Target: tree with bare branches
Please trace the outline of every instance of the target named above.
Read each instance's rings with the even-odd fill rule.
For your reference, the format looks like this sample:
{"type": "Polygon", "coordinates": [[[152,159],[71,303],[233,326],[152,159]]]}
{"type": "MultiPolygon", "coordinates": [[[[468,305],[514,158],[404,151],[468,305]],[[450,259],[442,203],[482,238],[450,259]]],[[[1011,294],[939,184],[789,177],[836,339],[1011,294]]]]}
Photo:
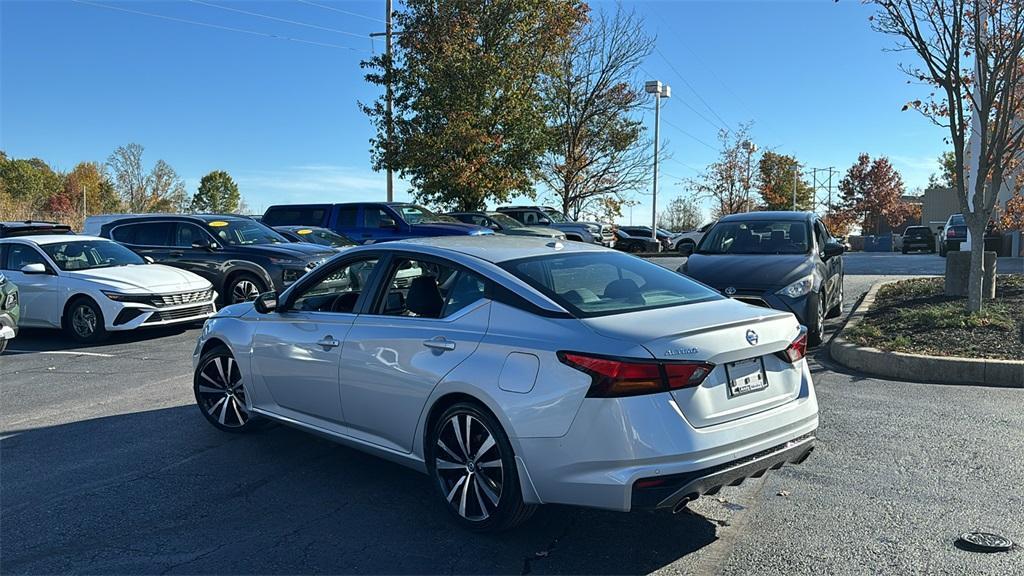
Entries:
{"type": "Polygon", "coordinates": [[[983,237],[985,229],[994,212],[996,200],[1006,181],[1012,178],[1024,153],[1024,124],[1020,120],[1024,94],[1024,3],[1019,0],[866,0],[879,8],[872,25],[878,31],[900,37],[897,48],[915,53],[920,59],[919,64],[904,64],[900,67],[914,80],[935,88],[926,100],[914,100],[904,107],[918,110],[933,122],[948,129],[954,157],[954,183],[961,209],[972,235],[971,264],[967,310],[975,313],[982,309],[983,237]]]}
{"type": "Polygon", "coordinates": [[[644,33],[643,21],[635,14],[618,6],[613,14],[601,12],[576,31],[566,51],[561,54],[557,71],[545,80],[543,93],[548,119],[550,144],[540,163],[539,177],[560,203],[563,212],[575,218],[590,210],[590,203],[606,204],[603,199],[610,196],[621,203],[630,193],[643,189],[649,181],[651,164],[650,143],[643,138],[644,129],[639,114],[647,100],[635,76],[636,70],[652,50],[653,40],[644,33]]]}
{"type": "Polygon", "coordinates": [[[713,216],[717,218],[723,216],[755,209],[753,202],[749,197],[752,176],[750,168],[752,160],[744,143],[749,141],[750,123],[740,125],[735,131],[721,130],[718,135],[721,147],[718,160],[708,165],[704,172],[696,179],[689,181],[691,189],[703,196],[710,196],[713,202],[713,216]]]}

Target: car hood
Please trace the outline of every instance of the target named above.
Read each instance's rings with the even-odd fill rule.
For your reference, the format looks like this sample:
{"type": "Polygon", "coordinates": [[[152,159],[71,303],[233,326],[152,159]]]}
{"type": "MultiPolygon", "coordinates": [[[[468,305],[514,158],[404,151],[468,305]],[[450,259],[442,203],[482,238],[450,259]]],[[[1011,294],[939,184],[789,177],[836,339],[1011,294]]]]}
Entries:
{"type": "Polygon", "coordinates": [[[211,284],[201,277],[185,270],[157,264],[137,265],[60,272],[65,276],[77,280],[90,282],[99,285],[103,288],[131,293],[164,293],[200,290],[210,288],[211,284]]]}
{"type": "Polygon", "coordinates": [[[456,222],[449,223],[445,222],[433,222],[429,223],[420,223],[410,225],[413,231],[435,235],[474,235],[493,234],[493,231],[489,228],[464,223],[456,222]]]}
{"type": "Polygon", "coordinates": [[[563,232],[559,230],[554,230],[548,227],[521,227],[519,228],[511,228],[502,230],[502,233],[508,235],[524,236],[545,237],[551,238],[564,236],[563,232]]]}
{"type": "Polygon", "coordinates": [[[814,272],[813,261],[809,255],[778,255],[772,254],[750,255],[714,255],[692,254],[678,270],[684,274],[718,290],[733,287],[738,290],[775,288],[780,289],[797,280],[814,272]]]}
{"type": "Polygon", "coordinates": [[[330,248],[310,243],[297,243],[246,245],[238,245],[225,247],[229,250],[236,250],[244,253],[257,254],[264,256],[283,258],[291,258],[307,262],[330,257],[338,253],[330,248]]]}

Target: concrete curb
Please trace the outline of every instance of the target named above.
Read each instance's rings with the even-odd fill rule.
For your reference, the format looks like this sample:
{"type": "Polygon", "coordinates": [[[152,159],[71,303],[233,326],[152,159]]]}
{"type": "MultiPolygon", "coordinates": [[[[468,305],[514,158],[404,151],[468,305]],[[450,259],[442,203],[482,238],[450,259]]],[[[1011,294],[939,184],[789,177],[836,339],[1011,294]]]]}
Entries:
{"type": "MultiPolygon", "coordinates": [[[[875,375],[902,380],[949,384],[1001,387],[1024,388],[1024,361],[930,356],[880,350],[875,348],[858,345],[845,339],[841,330],[833,339],[830,346],[830,355],[837,362],[849,368],[875,375]]],[[[897,281],[884,281],[874,284],[851,314],[842,330],[859,324],[873,304],[880,286],[897,281]]]]}

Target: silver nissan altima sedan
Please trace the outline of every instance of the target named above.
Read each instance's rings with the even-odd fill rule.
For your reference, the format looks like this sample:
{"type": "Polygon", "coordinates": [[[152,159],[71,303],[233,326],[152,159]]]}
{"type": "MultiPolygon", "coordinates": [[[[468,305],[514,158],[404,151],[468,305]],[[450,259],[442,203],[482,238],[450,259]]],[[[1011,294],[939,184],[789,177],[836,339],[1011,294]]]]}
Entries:
{"type": "Polygon", "coordinates": [[[449,237],[392,242],[351,248],[308,273],[282,294],[266,293],[254,302],[225,307],[206,323],[194,353],[194,393],[203,416],[220,430],[243,433],[268,420],[283,422],[428,473],[442,502],[460,525],[476,530],[504,530],[524,521],[538,504],[559,503],[626,511],[651,508],[682,509],[688,501],[789,463],[801,463],[812,451],[818,422],[817,404],[806,360],[806,332],[793,315],[725,298],[701,284],[647,261],[596,245],[541,239],[506,237],[449,237]]]}

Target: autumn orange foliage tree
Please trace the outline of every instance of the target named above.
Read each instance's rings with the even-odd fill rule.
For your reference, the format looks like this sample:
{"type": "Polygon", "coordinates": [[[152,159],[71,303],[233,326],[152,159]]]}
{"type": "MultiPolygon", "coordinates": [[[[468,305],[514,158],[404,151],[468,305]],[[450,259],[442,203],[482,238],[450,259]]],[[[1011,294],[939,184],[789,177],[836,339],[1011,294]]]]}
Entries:
{"type": "Polygon", "coordinates": [[[864,153],[859,156],[857,161],[849,169],[839,185],[841,200],[839,214],[847,221],[860,224],[864,234],[876,234],[880,232],[880,225],[883,219],[888,222],[891,227],[896,228],[912,216],[913,210],[910,205],[901,199],[906,189],[901,176],[885,156],[872,160],[868,154],[864,153]]]}

